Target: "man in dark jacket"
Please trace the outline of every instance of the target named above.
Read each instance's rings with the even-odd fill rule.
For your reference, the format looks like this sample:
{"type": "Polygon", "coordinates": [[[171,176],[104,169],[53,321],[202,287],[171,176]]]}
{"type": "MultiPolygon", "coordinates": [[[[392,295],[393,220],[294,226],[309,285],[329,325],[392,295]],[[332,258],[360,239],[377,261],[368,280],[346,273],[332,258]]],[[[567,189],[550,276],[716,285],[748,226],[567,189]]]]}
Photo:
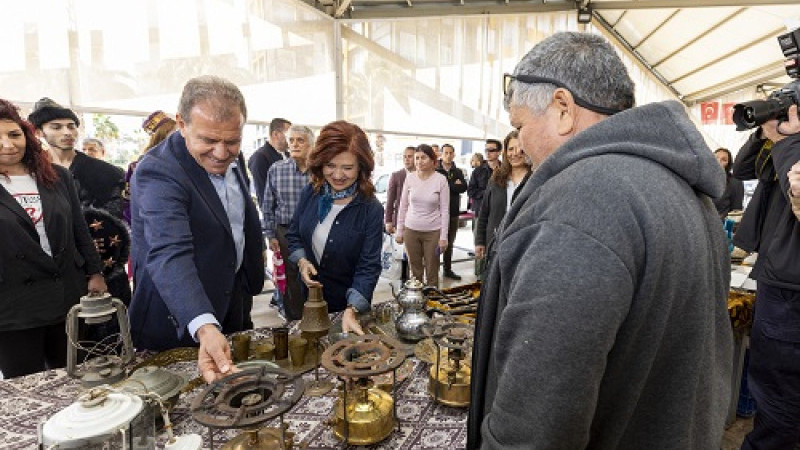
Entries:
{"type": "MultiPolygon", "coordinates": [[[[479,216],[480,209],[483,199],[484,193],[494,169],[499,168],[500,162],[499,156],[503,149],[502,143],[494,139],[487,139],[485,145],[486,159],[479,167],[475,168],[471,174],[467,190],[468,195],[472,203],[472,207],[475,217],[479,216]]],[[[473,220],[473,228],[474,230],[475,220],[473,220]]]]}
{"type": "Polygon", "coordinates": [[[478,313],[473,357],[468,449],[583,449],[606,450],[674,449],[708,450],[719,447],[729,403],[733,340],[726,304],[731,276],[727,241],[711,199],[724,191],[725,175],[682,104],[673,101],[634,107],[634,87],[616,51],[603,37],[591,33],[561,32],[542,40],[518,63],[506,91],[505,103],[512,126],[519,130],[521,146],[536,168],[508,211],[489,250],[489,268],[478,313]]]}
{"type": "Polygon", "coordinates": [[[461,276],[452,271],[452,263],[453,245],[458,229],[460,210],[460,194],[464,193],[467,189],[467,184],[463,172],[454,164],[455,153],[454,146],[445,143],[442,147],[442,158],[436,169],[436,171],[447,177],[450,194],[449,210],[450,214],[448,233],[448,245],[443,256],[443,273],[444,277],[456,280],[461,280],[461,276]]]}
{"type": "Polygon", "coordinates": [[[247,111],[243,95],[233,83],[215,76],[201,76],[188,81],[182,93],[176,118],[178,131],[147,152],[135,170],[131,187],[132,240],[131,262],[136,287],[129,311],[132,339],[138,348],[156,350],[199,344],[198,366],[205,379],[209,382],[231,371],[230,347],[223,333],[231,333],[248,329],[252,296],[261,292],[264,283],[263,256],[264,243],[256,207],[237,163],[247,111]]]}
{"type": "Polygon", "coordinates": [[[291,124],[288,120],[280,118],[275,118],[270,122],[269,131],[269,137],[266,143],[252,154],[248,160],[248,167],[252,175],[253,185],[258,201],[259,206],[263,205],[267,177],[269,169],[274,163],[283,159],[288,158],[288,143],[286,134],[291,124]]]}
{"type": "Polygon", "coordinates": [[[52,100],[45,97],[36,102],[33,110],[28,117],[40,136],[46,140],[54,162],[69,169],[72,174],[82,206],[106,210],[117,218],[122,218],[123,202],[122,193],[125,184],[123,170],[104,161],[90,157],[75,148],[80,122],[77,116],[71,109],[63,107],[52,100]]]}
{"type": "Polygon", "coordinates": [[[89,227],[89,232],[96,246],[104,265],[103,274],[106,278],[110,294],[128,304],[131,297],[131,291],[125,268],[127,260],[128,248],[123,249],[121,258],[116,258],[115,250],[104,245],[105,237],[118,236],[121,250],[129,242],[127,229],[122,221],[124,205],[122,193],[125,186],[125,175],[122,169],[99,159],[90,156],[76,149],[78,129],[80,122],[77,116],[71,109],[63,107],[49,98],[43,98],[37,102],[28,118],[35,128],[40,137],[45,139],[55,163],[69,169],[74,184],[89,227]],[[98,215],[107,215],[109,220],[96,221],[98,215]]]}
{"type": "Polygon", "coordinates": [[[800,126],[795,105],[789,109],[789,120],[779,126],[776,120],[769,121],[756,131],[739,151],[733,166],[733,176],[743,180],[758,179],[758,184],[734,238],[734,243],[746,251],[758,251],[758,257],[750,275],[757,283],[754,321],[751,333],[748,385],[757,404],[753,431],[746,436],[741,448],[745,450],[794,448],[800,436],[800,360],[797,353],[797,344],[800,340],[800,267],[797,260],[800,253],[800,223],[792,211],[788,173],[792,166],[800,160],[800,126]]]}

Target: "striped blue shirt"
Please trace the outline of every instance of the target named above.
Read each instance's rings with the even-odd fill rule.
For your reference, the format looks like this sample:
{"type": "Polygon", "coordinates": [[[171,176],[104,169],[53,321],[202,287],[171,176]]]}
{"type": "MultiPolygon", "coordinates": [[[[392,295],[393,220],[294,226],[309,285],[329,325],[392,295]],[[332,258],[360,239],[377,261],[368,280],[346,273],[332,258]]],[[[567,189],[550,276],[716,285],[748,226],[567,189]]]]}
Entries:
{"type": "Polygon", "coordinates": [[[277,238],[276,229],[277,225],[289,225],[294,214],[302,190],[309,182],[309,176],[307,172],[301,172],[293,158],[289,158],[275,163],[269,169],[265,186],[264,201],[262,206],[263,224],[263,232],[267,239],[277,238]]]}

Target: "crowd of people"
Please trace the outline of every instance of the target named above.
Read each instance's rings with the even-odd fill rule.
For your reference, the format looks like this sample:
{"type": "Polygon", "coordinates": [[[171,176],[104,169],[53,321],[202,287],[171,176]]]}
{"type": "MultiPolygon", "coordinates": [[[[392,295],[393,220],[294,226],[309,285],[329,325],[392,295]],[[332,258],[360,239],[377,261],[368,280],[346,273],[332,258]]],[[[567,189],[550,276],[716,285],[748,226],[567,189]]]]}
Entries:
{"type": "Polygon", "coordinates": [[[369,310],[381,270],[381,249],[385,233],[404,245],[412,277],[438,287],[441,262],[446,279],[462,279],[453,269],[452,251],[460,216],[460,195],[467,193],[473,214],[476,272],[483,279],[472,357],[472,394],[467,431],[467,448],[711,449],[719,446],[730,399],[733,340],[726,305],[730,281],[730,254],[719,218],[742,208],[743,180],[760,180],[733,241],[738,247],[759,254],[751,275],[759,283],[751,344],[749,383],[758,407],[753,428],[742,449],[791,449],[800,439],[800,362],[796,351],[800,330],[800,119],[793,105],[786,121],[770,120],[758,129],[734,159],[726,148],[711,152],[682,105],[674,100],[635,107],[634,85],[614,48],[599,35],[563,31],[545,39],[531,49],[504,80],[504,103],[514,130],[502,140],[486,140],[485,157],[474,155],[469,180],[457,165],[452,144],[405,147],[402,168],[390,175],[385,208],[375,196],[373,151],[364,130],[352,123],[334,120],[318,132],[279,117],[270,123],[268,141],[245,162],[241,149],[248,109],[241,89],[226,79],[205,75],[190,79],[183,88],[174,120],[158,110],[142,123],[151,138],[142,156],[124,171],[102,161],[105,148],[98,139],[84,139],[82,152],[76,150],[79,120],[73,111],[43,97],[25,121],[11,102],[0,101],[0,370],[8,378],[64,366],[66,354],[65,315],[82,295],[109,292],[126,300],[135,347],[152,350],[198,345],[198,368],[209,383],[234,371],[227,334],[252,328],[252,300],[264,289],[266,248],[284,257],[287,289],[275,298],[287,320],[299,320],[309,286],[320,286],[330,312],[342,312],[342,331],[364,334],[357,315],[369,310]],[[132,283],[112,281],[111,271],[127,264],[129,245],[132,283]]]}

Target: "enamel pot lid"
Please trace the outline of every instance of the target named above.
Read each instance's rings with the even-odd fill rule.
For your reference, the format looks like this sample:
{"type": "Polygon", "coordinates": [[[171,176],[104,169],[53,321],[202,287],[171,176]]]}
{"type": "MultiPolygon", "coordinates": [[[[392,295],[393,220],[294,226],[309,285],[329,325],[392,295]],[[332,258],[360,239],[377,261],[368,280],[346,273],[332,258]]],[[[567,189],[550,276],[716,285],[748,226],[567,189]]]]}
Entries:
{"type": "Polygon", "coordinates": [[[182,376],[160,367],[152,366],[146,366],[135,371],[130,377],[119,384],[126,391],[141,395],[148,393],[155,393],[163,399],[168,399],[179,394],[182,389],[186,386],[187,380],[182,376]]]}
{"type": "Polygon", "coordinates": [[[131,394],[111,392],[102,392],[98,396],[94,390],[78,398],[79,400],[57,413],[45,422],[42,431],[45,445],[49,445],[76,442],[92,442],[96,439],[103,440],[116,431],[127,426],[143,409],[143,402],[138,396],[131,394]]]}

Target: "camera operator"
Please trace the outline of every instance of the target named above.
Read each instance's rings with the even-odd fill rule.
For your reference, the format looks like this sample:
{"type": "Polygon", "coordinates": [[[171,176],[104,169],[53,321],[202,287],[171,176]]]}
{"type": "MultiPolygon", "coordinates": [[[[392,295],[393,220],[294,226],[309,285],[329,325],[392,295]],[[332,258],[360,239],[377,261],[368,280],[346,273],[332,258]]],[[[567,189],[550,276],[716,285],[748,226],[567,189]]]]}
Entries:
{"type": "Polygon", "coordinates": [[[760,180],[734,239],[736,245],[748,251],[758,251],[758,257],[750,276],[757,281],[757,288],[754,319],[751,335],[748,383],[757,405],[753,431],[747,435],[742,445],[742,450],[792,449],[800,440],[800,302],[800,224],[791,209],[791,196],[800,190],[798,176],[800,156],[800,122],[797,105],[788,108],[788,120],[781,122],[774,120],[767,121],[750,138],[740,150],[733,165],[733,176],[742,180],[755,179],[760,180]],[[790,188],[790,179],[794,181],[794,189],[790,188]]]}

